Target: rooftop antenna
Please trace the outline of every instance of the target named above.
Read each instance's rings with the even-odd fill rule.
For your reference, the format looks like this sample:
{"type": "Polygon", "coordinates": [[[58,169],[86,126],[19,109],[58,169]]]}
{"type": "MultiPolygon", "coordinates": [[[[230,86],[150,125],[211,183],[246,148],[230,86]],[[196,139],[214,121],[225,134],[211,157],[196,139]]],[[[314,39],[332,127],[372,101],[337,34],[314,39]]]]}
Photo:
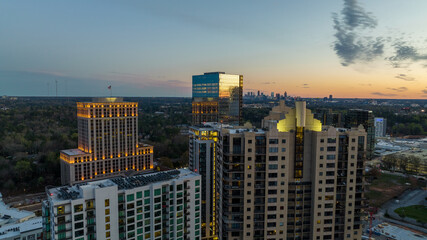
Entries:
{"type": "Polygon", "coordinates": [[[110,85],[109,84],[108,88],[110,91],[110,97],[112,97],[112,86],[110,85]]]}

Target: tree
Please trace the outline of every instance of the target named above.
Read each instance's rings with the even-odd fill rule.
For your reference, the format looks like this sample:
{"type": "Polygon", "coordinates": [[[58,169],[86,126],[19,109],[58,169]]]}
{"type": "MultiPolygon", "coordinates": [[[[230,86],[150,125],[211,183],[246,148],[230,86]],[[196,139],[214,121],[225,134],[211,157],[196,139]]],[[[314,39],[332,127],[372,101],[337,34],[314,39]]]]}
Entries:
{"type": "Polygon", "coordinates": [[[397,157],[394,155],[387,155],[383,157],[382,162],[383,165],[385,169],[390,170],[394,170],[396,168],[397,164],[397,157]]]}
{"type": "Polygon", "coordinates": [[[421,165],[421,160],[420,158],[416,156],[410,155],[409,157],[408,155],[409,162],[412,166],[412,172],[417,173],[419,172],[419,169],[421,165]]]}
{"type": "Polygon", "coordinates": [[[163,167],[172,169],[174,167],[172,162],[170,158],[166,157],[161,157],[160,159],[159,157],[158,164],[159,162],[159,167],[163,167]]]}
{"type": "Polygon", "coordinates": [[[25,160],[22,160],[18,161],[15,167],[15,169],[20,177],[22,179],[29,175],[31,172],[32,171],[30,162],[29,162],[25,160]]]}
{"type": "Polygon", "coordinates": [[[7,189],[11,191],[15,189],[15,184],[13,180],[12,179],[8,179],[3,185],[3,188],[7,189]]]}
{"type": "Polygon", "coordinates": [[[45,181],[43,177],[41,175],[37,180],[37,185],[39,186],[43,186],[43,185],[45,181]]]}
{"type": "Polygon", "coordinates": [[[405,173],[407,172],[409,160],[408,157],[407,157],[403,155],[399,155],[398,158],[398,164],[401,171],[405,173]]]}
{"type": "Polygon", "coordinates": [[[367,175],[370,179],[370,181],[374,181],[373,180],[378,178],[379,177],[381,173],[379,169],[377,168],[372,168],[368,173],[367,175]]]}

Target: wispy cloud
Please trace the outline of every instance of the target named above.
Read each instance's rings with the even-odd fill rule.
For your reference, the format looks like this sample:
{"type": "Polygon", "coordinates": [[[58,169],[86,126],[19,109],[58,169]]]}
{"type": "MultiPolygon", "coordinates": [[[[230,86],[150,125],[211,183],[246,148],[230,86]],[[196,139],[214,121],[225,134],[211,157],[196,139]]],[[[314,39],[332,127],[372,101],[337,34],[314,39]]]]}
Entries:
{"type": "Polygon", "coordinates": [[[336,39],[333,46],[336,53],[341,60],[341,64],[344,66],[348,66],[357,62],[358,61],[367,62],[371,61],[384,53],[384,40],[380,37],[375,38],[364,34],[364,30],[374,29],[377,25],[377,20],[373,17],[371,13],[367,12],[360,6],[358,4],[356,0],[344,0],[344,7],[340,14],[333,14],[333,19],[336,39]]]}
{"type": "Polygon", "coordinates": [[[305,88],[310,88],[309,84],[305,83],[299,86],[296,87],[305,88]]]}
{"type": "Polygon", "coordinates": [[[370,94],[380,96],[387,96],[388,97],[393,96],[397,96],[397,94],[384,93],[380,92],[373,92],[370,94]]]}
{"type": "Polygon", "coordinates": [[[393,43],[394,51],[395,51],[393,56],[387,58],[391,63],[394,68],[397,68],[408,67],[411,63],[420,61],[427,60],[427,54],[420,54],[418,50],[413,46],[409,45],[408,43],[399,41],[394,44],[393,43]]]}
{"type": "Polygon", "coordinates": [[[409,76],[405,74],[399,74],[396,76],[394,77],[405,81],[415,81],[415,78],[409,76]]]}
{"type": "Polygon", "coordinates": [[[382,59],[390,62],[393,68],[408,68],[411,63],[420,62],[423,67],[427,68],[427,54],[421,53],[420,49],[413,44],[406,42],[402,36],[403,34],[406,39],[413,40],[405,34],[401,33],[390,36],[376,35],[375,30],[378,24],[377,20],[372,13],[366,11],[358,2],[358,0],[343,0],[344,4],[343,8],[340,13],[334,13],[332,16],[333,22],[333,26],[335,30],[335,40],[333,44],[333,48],[335,52],[340,59],[343,66],[349,66],[353,64],[370,62],[375,60],[383,55],[382,59]],[[391,54],[384,53],[394,52],[391,54]]]}
{"type": "Polygon", "coordinates": [[[424,89],[420,91],[423,92],[421,93],[427,94],[427,89],[424,89]]]}
{"type": "Polygon", "coordinates": [[[408,88],[404,87],[401,87],[397,88],[387,88],[387,89],[399,92],[403,92],[408,90],[408,88]]]}
{"type": "Polygon", "coordinates": [[[64,73],[55,71],[41,70],[25,70],[20,72],[35,74],[47,75],[55,77],[67,77],[68,75],[64,73]]]}
{"type": "Polygon", "coordinates": [[[271,84],[275,84],[275,82],[262,82],[262,84],[267,84],[265,85],[271,84]]]}

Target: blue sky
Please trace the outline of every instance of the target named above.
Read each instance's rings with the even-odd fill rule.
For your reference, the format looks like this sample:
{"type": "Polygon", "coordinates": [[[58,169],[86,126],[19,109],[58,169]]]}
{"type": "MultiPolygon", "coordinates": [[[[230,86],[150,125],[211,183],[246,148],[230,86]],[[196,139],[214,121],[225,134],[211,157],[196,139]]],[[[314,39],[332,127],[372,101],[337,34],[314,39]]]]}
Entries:
{"type": "Polygon", "coordinates": [[[108,95],[107,86],[113,85],[113,95],[128,96],[191,96],[191,76],[211,71],[222,71],[244,75],[244,92],[257,90],[283,92],[306,97],[321,97],[331,94],[338,97],[358,97],[423,98],[427,97],[426,63],[427,17],[422,9],[427,9],[427,0],[400,1],[396,0],[358,1],[354,0],[250,1],[29,1],[4,0],[0,4],[0,95],[30,95],[43,96],[54,93],[55,79],[58,83],[59,95],[82,96],[97,96],[108,95]],[[345,3],[350,4],[347,10],[363,14],[355,28],[344,20],[352,14],[341,14],[345,3]],[[351,45],[346,44],[336,45],[338,40],[337,33],[355,34],[358,40],[351,45]],[[397,46],[400,42],[400,50],[409,46],[411,55],[397,55],[397,46]],[[348,48],[359,42],[357,52],[348,52],[348,48]],[[380,54],[372,50],[377,38],[380,54]],[[334,14],[338,15],[339,25],[334,24],[334,14]],[[343,26],[347,30],[339,32],[335,26],[343,26]],[[369,26],[362,25],[371,20],[376,23],[369,26]]]}

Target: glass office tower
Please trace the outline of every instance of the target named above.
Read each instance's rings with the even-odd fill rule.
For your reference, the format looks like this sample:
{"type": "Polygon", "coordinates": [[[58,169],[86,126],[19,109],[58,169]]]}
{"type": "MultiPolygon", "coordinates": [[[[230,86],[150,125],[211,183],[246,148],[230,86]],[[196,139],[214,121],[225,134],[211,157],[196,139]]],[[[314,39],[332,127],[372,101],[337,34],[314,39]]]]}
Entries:
{"type": "Polygon", "coordinates": [[[192,122],[194,126],[205,122],[220,122],[234,124],[241,124],[241,117],[243,85],[243,76],[241,75],[226,74],[223,72],[212,72],[201,75],[197,75],[193,76],[192,81],[193,86],[192,93],[193,100],[192,107],[192,122]]]}

